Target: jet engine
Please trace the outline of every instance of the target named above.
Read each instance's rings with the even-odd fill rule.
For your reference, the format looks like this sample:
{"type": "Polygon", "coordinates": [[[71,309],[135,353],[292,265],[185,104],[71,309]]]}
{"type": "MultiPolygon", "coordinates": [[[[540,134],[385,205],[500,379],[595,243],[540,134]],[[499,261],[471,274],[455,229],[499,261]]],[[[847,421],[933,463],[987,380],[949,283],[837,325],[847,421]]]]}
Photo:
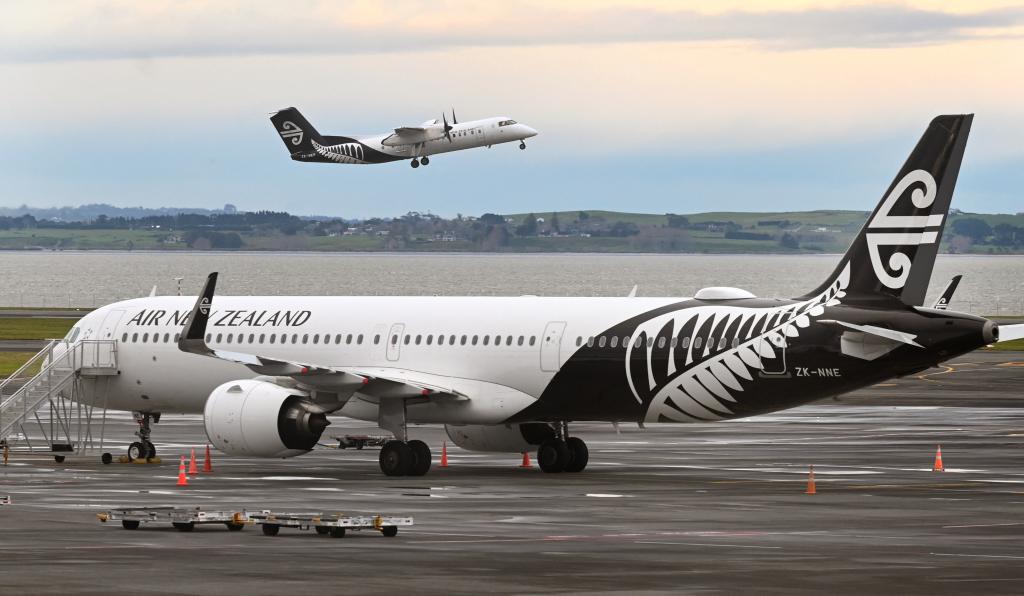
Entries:
{"type": "Polygon", "coordinates": [[[523,423],[507,425],[446,425],[446,431],[450,439],[458,446],[468,450],[477,451],[519,453],[534,450],[543,442],[555,436],[555,430],[546,423],[523,423]]]}
{"type": "Polygon", "coordinates": [[[311,403],[308,395],[301,391],[258,380],[239,380],[222,384],[211,393],[204,408],[204,422],[208,437],[217,448],[229,454],[263,457],[291,457],[303,454],[313,449],[329,422],[324,414],[311,403]]]}

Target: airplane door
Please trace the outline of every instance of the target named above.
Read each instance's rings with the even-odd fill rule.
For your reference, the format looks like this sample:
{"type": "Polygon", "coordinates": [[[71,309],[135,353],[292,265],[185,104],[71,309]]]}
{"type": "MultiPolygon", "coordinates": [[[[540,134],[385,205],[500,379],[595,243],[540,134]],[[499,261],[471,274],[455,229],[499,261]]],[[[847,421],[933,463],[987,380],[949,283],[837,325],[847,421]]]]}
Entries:
{"type": "Polygon", "coordinates": [[[541,348],[540,363],[542,371],[551,372],[557,372],[559,369],[559,361],[560,345],[563,333],[566,326],[566,322],[549,322],[545,328],[544,335],[541,342],[541,348]]]}
{"type": "MultiPolygon", "coordinates": [[[[94,346],[89,350],[90,354],[85,354],[84,358],[88,360],[93,360],[93,365],[98,366],[110,365],[115,363],[114,354],[114,344],[109,342],[96,342],[94,346]]],[[[109,311],[102,322],[96,339],[105,340],[117,340],[116,335],[117,326],[125,312],[124,310],[118,309],[109,311]]]]}
{"type": "Polygon", "coordinates": [[[393,324],[387,338],[387,347],[386,352],[387,360],[392,361],[397,361],[400,356],[400,349],[404,334],[404,324],[400,323],[393,324]]]}
{"type": "Polygon", "coordinates": [[[759,354],[761,365],[761,371],[763,375],[782,376],[787,376],[787,369],[786,356],[788,344],[787,339],[780,334],[774,336],[769,340],[764,340],[760,343],[759,354]]]}

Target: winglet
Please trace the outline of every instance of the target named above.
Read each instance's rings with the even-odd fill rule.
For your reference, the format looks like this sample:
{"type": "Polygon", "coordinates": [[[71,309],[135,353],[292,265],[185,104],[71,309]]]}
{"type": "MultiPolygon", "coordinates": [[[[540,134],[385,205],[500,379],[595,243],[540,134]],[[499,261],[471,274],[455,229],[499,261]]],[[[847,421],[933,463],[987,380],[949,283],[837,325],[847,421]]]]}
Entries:
{"type": "Polygon", "coordinates": [[[212,353],[205,341],[206,330],[217,280],[218,273],[213,271],[209,275],[201,293],[189,316],[188,321],[180,337],[178,344],[179,350],[186,352],[208,355],[212,353]]]}
{"type": "Polygon", "coordinates": [[[947,310],[953,295],[956,290],[963,275],[957,275],[952,278],[943,292],[933,306],[934,309],[947,310]]]}

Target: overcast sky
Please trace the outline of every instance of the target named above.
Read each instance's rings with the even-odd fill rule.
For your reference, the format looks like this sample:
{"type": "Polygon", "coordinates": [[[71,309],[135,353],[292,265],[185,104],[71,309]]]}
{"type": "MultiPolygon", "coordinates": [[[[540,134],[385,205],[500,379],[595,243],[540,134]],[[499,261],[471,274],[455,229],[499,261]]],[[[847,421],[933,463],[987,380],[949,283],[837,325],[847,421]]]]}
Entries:
{"type": "Polygon", "coordinates": [[[953,207],[982,212],[1024,212],[1024,4],[997,0],[872,2],[778,0],[636,1],[375,2],[83,1],[70,2],[6,2],[0,26],[0,63],[5,117],[0,132],[0,204],[50,206],[102,202],[123,206],[222,206],[356,217],[428,211],[444,215],[580,208],[684,213],[714,210],[867,209],[873,207],[932,116],[942,113],[977,113],[953,207]],[[266,116],[287,105],[299,107],[323,134],[360,135],[421,122],[454,107],[462,120],[507,115],[541,131],[524,152],[513,144],[438,156],[427,168],[412,169],[405,163],[357,166],[292,163],[266,116]]]}

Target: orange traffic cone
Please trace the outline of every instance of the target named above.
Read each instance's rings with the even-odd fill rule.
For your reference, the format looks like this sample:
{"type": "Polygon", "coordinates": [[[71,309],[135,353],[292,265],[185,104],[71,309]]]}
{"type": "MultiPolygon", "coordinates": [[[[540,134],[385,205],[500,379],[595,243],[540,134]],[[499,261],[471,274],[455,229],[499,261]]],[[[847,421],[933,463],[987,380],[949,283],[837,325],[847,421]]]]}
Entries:
{"type": "Polygon", "coordinates": [[[525,451],[522,454],[522,462],[519,467],[522,468],[530,468],[531,464],[529,454],[529,452],[525,451]]]}
{"type": "Polygon", "coordinates": [[[206,446],[204,458],[203,463],[203,473],[213,473],[212,464],[211,451],[208,443],[206,446]]]}
{"type": "Polygon", "coordinates": [[[178,486],[188,486],[188,479],[186,475],[185,457],[182,454],[180,461],[179,471],[177,483],[178,486]]]}
{"type": "Polygon", "coordinates": [[[809,471],[809,475],[807,484],[807,488],[804,494],[812,495],[816,494],[816,486],[813,465],[811,465],[809,471]]]}
{"type": "Polygon", "coordinates": [[[194,476],[198,474],[198,471],[196,463],[195,449],[192,447],[187,474],[190,476],[194,476]]]}
{"type": "Polygon", "coordinates": [[[938,445],[933,467],[933,471],[938,472],[945,472],[942,459],[941,446],[942,445],[938,445]]]}
{"type": "Polygon", "coordinates": [[[441,455],[439,467],[445,468],[448,467],[448,459],[447,455],[446,442],[443,442],[441,455]]]}

